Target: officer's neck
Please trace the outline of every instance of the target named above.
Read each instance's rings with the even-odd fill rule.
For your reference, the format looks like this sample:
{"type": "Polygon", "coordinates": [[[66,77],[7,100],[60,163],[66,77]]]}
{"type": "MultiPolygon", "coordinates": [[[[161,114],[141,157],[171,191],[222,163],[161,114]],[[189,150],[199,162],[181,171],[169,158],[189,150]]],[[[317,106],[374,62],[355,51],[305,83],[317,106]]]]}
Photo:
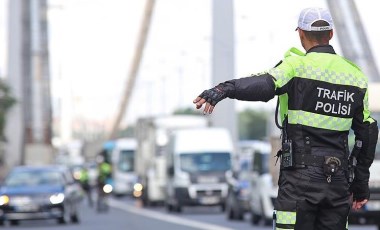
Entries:
{"type": "Polygon", "coordinates": [[[329,42],[325,43],[321,43],[314,41],[306,40],[304,43],[304,48],[306,51],[307,52],[312,48],[316,46],[327,45],[329,45],[329,42]]]}

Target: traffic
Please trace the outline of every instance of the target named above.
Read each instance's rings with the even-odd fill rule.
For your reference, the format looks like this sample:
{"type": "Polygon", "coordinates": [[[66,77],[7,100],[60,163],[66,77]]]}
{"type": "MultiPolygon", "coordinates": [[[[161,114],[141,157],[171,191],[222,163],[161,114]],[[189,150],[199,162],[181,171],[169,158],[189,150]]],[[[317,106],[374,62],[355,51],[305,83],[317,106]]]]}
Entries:
{"type": "MultiPolygon", "coordinates": [[[[117,138],[103,142],[95,155],[91,158],[83,156],[82,146],[77,144],[67,150],[69,154],[56,154],[55,164],[27,166],[16,166],[9,171],[0,184],[0,225],[6,227],[30,225],[31,220],[54,229],[53,220],[57,225],[72,226],[76,229],[80,226],[90,226],[99,215],[112,225],[114,229],[118,229],[117,223],[123,225],[131,214],[139,216],[136,226],[144,226],[150,222],[165,222],[156,225],[166,229],[202,229],[272,229],[275,203],[278,191],[278,178],[279,166],[275,157],[278,149],[276,142],[263,140],[242,140],[234,142],[229,129],[211,126],[206,116],[194,115],[169,115],[163,116],[141,118],[137,121],[134,136],[117,138]],[[117,215],[126,217],[115,221],[117,215]],[[212,142],[199,141],[213,138],[212,142]]],[[[380,225],[378,217],[380,213],[380,148],[377,144],[376,157],[370,169],[371,176],[369,183],[371,198],[369,202],[359,210],[353,210],[347,219],[352,229],[378,229],[380,225]]],[[[380,110],[373,106],[373,117],[379,120],[380,110]]],[[[372,87],[372,92],[380,92],[372,87]]],[[[350,134],[351,144],[354,138],[350,134]]],[[[90,227],[95,230],[98,225],[90,227]]],[[[160,229],[148,227],[143,229],[160,229]]]]}

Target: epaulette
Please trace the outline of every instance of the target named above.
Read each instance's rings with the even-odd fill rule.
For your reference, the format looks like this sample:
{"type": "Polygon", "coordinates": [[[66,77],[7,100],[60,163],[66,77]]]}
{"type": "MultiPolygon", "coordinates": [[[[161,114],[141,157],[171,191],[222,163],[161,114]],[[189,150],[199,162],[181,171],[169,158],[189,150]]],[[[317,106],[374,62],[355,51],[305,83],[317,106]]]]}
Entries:
{"type": "Polygon", "coordinates": [[[286,52],[284,56],[285,58],[291,56],[293,55],[291,54],[294,54],[298,56],[305,56],[305,53],[294,47],[291,48],[286,52]]]}

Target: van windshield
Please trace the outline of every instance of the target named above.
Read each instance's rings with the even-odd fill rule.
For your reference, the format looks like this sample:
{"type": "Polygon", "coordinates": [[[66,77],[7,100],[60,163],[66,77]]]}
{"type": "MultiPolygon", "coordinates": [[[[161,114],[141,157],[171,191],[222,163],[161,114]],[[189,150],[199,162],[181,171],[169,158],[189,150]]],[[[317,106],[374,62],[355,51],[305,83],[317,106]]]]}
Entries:
{"type": "Polygon", "coordinates": [[[181,170],[187,172],[191,173],[198,172],[223,172],[231,169],[231,162],[230,153],[223,152],[221,153],[212,153],[208,152],[206,153],[188,153],[180,155],[180,164],[181,170]]]}
{"type": "Polygon", "coordinates": [[[125,150],[121,151],[118,161],[118,169],[123,172],[132,172],[134,169],[134,155],[135,151],[131,150],[125,150]]]}

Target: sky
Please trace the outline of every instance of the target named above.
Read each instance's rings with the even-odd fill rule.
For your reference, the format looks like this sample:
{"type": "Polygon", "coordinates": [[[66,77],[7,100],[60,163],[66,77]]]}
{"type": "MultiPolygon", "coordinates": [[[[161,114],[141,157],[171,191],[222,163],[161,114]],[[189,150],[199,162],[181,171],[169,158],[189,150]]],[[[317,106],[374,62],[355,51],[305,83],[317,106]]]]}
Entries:
{"type": "MultiPolygon", "coordinates": [[[[116,115],[124,89],[138,37],[138,33],[146,1],[136,0],[49,0],[49,24],[53,112],[55,116],[70,114],[72,119],[81,119],[103,124],[109,125],[116,115]]],[[[138,116],[168,114],[177,108],[192,107],[192,100],[205,89],[211,87],[211,76],[212,0],[156,0],[150,31],[134,90],[125,118],[124,123],[133,123],[138,116]]],[[[326,7],[326,0],[267,0],[263,1],[243,0],[234,0],[235,48],[235,75],[230,78],[242,77],[268,69],[280,61],[286,50],[293,46],[302,49],[297,33],[295,30],[299,13],[303,8],[312,6],[326,7]]],[[[374,2],[369,0],[356,1],[376,59],[380,60],[379,44],[380,30],[374,24],[380,20],[374,2]]],[[[268,108],[262,103],[237,102],[237,110],[253,107],[268,108]]],[[[5,27],[6,19],[3,13],[7,0],[0,0],[0,18],[1,28],[5,27]]],[[[0,58],[0,74],[6,73],[6,59],[2,51],[0,58]]],[[[333,38],[332,43],[339,54],[340,50],[337,38],[333,38]]],[[[6,49],[6,42],[0,42],[0,50],[6,49]]],[[[6,41],[5,33],[0,33],[0,41],[6,41]]]]}

